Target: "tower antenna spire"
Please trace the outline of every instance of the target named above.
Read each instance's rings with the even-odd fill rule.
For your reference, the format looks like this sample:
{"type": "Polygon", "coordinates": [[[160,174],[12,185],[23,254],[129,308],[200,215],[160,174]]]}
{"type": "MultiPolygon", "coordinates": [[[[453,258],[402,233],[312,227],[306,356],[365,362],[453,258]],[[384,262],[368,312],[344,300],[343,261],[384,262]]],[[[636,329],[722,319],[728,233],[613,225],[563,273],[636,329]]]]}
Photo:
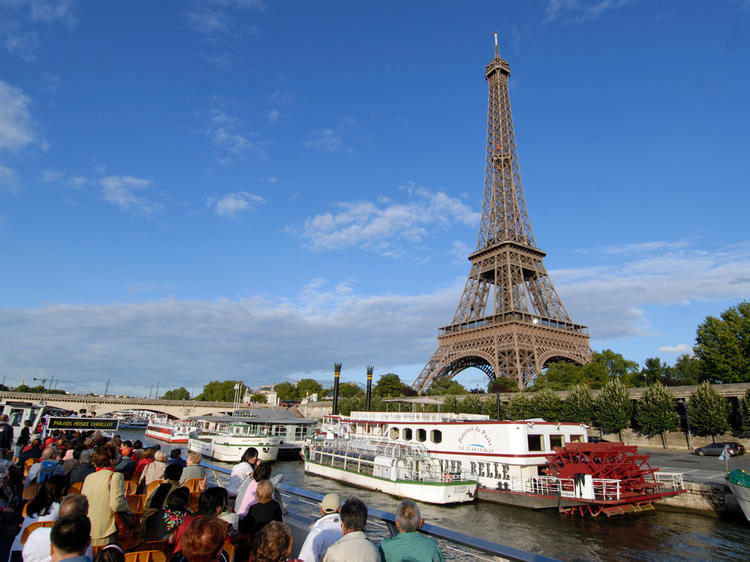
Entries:
{"type": "Polygon", "coordinates": [[[498,37],[498,33],[496,30],[494,33],[494,49],[495,57],[499,57],[498,37]]]}

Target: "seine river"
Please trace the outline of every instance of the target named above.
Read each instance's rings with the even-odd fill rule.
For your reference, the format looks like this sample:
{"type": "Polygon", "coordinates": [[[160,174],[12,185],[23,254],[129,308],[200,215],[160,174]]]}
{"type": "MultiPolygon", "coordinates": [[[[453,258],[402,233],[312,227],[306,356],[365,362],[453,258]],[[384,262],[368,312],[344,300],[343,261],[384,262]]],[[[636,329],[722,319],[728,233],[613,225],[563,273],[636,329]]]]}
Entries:
{"type": "MultiPolygon", "coordinates": [[[[422,515],[427,522],[470,535],[539,554],[563,560],[750,560],[750,525],[741,517],[723,520],[698,515],[658,510],[624,517],[585,519],[562,516],[553,510],[535,511],[484,502],[451,506],[421,505],[422,515]]],[[[356,496],[372,507],[393,512],[399,500],[387,495],[356,488],[304,473],[301,460],[274,463],[273,475],[284,474],[283,483],[321,493],[338,492],[342,498],[356,496]]],[[[124,430],[119,432],[123,439],[143,438],[143,432],[124,430]]],[[[182,451],[185,456],[188,449],[183,444],[182,451]]],[[[162,444],[162,449],[172,449],[169,445],[162,444]]],[[[287,505],[293,513],[294,506],[287,505]]]]}

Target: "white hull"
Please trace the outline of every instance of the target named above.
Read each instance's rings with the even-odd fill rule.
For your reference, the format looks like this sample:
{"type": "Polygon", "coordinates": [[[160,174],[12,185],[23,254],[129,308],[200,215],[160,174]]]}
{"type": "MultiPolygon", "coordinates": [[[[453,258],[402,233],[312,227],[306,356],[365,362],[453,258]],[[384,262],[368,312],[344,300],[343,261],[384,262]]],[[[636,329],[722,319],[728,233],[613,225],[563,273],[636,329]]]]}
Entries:
{"type": "Polygon", "coordinates": [[[244,437],[217,435],[199,436],[191,435],[188,444],[189,451],[197,452],[206,457],[225,462],[236,463],[240,461],[243,454],[248,447],[255,447],[258,451],[258,458],[262,461],[268,462],[277,460],[279,449],[279,438],[266,436],[250,437],[244,437]]]}
{"type": "Polygon", "coordinates": [[[444,482],[420,482],[391,480],[360,474],[331,466],[320,465],[306,460],[303,466],[306,472],[359,487],[379,491],[393,496],[409,498],[417,501],[434,504],[444,504],[470,502],[474,500],[476,488],[476,483],[461,482],[457,483],[444,482]]]}
{"type": "Polygon", "coordinates": [[[148,425],[143,436],[169,443],[187,443],[191,427],[182,423],[158,422],[151,421],[148,425]]]}
{"type": "Polygon", "coordinates": [[[750,521],[750,489],[740,485],[728,481],[727,483],[735,496],[742,511],[748,521],[750,521]]]}

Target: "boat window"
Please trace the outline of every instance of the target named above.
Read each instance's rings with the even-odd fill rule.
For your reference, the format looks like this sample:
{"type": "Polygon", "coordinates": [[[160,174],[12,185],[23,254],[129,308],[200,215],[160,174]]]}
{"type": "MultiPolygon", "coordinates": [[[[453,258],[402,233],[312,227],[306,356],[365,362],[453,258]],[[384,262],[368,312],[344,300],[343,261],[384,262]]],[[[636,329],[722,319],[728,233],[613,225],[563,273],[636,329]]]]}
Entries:
{"type": "Polygon", "coordinates": [[[582,436],[578,434],[575,434],[570,436],[570,442],[577,443],[578,443],[582,442],[582,436]]]}
{"type": "Polygon", "coordinates": [[[417,433],[416,438],[418,442],[425,442],[426,440],[426,430],[424,429],[417,429],[417,433]]]}
{"type": "Polygon", "coordinates": [[[530,434],[526,437],[528,437],[528,451],[543,451],[543,444],[542,435],[536,434],[530,434]]]}
{"type": "Polygon", "coordinates": [[[412,439],[412,432],[411,428],[404,428],[402,432],[402,439],[407,441],[411,441],[412,439]]]}
{"type": "Polygon", "coordinates": [[[390,429],[390,439],[393,440],[398,440],[399,436],[399,429],[395,427],[394,427],[390,429]]]}
{"type": "Polygon", "coordinates": [[[550,435],[550,448],[559,447],[563,447],[564,445],[564,436],[562,435],[550,435]]]}
{"type": "Polygon", "coordinates": [[[442,441],[442,432],[439,430],[432,430],[430,436],[431,441],[434,443],[441,443],[442,441]]]}

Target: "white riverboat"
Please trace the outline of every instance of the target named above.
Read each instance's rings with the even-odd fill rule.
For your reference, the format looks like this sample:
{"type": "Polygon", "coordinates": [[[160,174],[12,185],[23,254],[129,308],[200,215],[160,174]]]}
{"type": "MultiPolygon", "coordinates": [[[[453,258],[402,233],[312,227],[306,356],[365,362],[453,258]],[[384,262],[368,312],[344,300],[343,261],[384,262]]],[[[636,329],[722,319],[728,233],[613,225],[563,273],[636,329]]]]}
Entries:
{"type": "Polygon", "coordinates": [[[366,439],[334,438],[325,440],[317,439],[310,440],[304,448],[304,468],[306,472],[340,481],[352,485],[432,504],[448,504],[474,501],[476,493],[477,480],[465,479],[459,471],[444,469],[439,461],[428,453],[424,446],[414,443],[392,443],[385,440],[366,439]]]}
{"type": "Polygon", "coordinates": [[[194,425],[187,421],[176,421],[163,417],[153,417],[148,423],[144,435],[147,437],[173,444],[188,443],[189,437],[189,433],[195,429],[194,425]]]}

